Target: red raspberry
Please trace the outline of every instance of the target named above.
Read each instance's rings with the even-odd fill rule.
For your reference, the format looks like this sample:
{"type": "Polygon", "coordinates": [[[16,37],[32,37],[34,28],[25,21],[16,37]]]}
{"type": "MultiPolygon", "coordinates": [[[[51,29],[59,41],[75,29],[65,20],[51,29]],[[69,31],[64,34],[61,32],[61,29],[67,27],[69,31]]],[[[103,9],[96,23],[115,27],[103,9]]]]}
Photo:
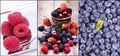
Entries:
{"type": "Polygon", "coordinates": [[[16,26],[18,24],[22,23],[23,19],[22,20],[22,16],[20,12],[13,12],[13,13],[8,15],[8,20],[12,26],[16,26]]]}
{"type": "Polygon", "coordinates": [[[31,31],[29,31],[29,34],[27,36],[19,38],[21,43],[24,43],[30,41],[32,36],[31,33],[31,31]]]}
{"type": "Polygon", "coordinates": [[[14,27],[14,34],[18,37],[24,37],[28,35],[29,31],[28,26],[26,24],[22,23],[23,24],[19,24],[14,27]]]}
{"type": "Polygon", "coordinates": [[[6,37],[3,43],[5,48],[10,51],[15,51],[19,50],[20,46],[20,40],[15,36],[8,36],[10,37],[6,37]]]}
{"type": "Polygon", "coordinates": [[[70,46],[73,46],[73,42],[74,41],[70,40],[68,42],[70,46]]]}
{"type": "Polygon", "coordinates": [[[23,17],[23,19],[22,23],[25,23],[28,27],[29,25],[29,20],[28,22],[27,18],[23,17]]]}
{"type": "Polygon", "coordinates": [[[9,22],[5,21],[2,23],[2,32],[3,36],[9,36],[13,35],[13,28],[9,22]]]}
{"type": "Polygon", "coordinates": [[[69,43],[66,43],[65,42],[64,47],[70,47],[69,43]]]}
{"type": "Polygon", "coordinates": [[[55,47],[54,49],[54,53],[57,54],[59,51],[58,47],[55,47]]]}
{"type": "Polygon", "coordinates": [[[64,53],[67,54],[71,51],[70,48],[71,47],[65,47],[64,49],[64,53]]]}

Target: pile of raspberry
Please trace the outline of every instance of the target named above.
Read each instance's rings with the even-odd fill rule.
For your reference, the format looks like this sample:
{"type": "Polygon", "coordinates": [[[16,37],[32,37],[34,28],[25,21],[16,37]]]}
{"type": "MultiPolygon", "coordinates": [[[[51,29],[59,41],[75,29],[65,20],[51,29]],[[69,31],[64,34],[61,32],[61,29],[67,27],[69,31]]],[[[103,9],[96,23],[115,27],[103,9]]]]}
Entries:
{"type": "Polygon", "coordinates": [[[22,47],[21,44],[25,43],[29,41],[30,41],[31,37],[32,37],[31,32],[29,28],[29,23],[27,19],[27,17],[26,19],[23,15],[22,16],[20,12],[14,12],[8,15],[8,21],[4,21],[2,24],[2,29],[3,41],[4,39],[3,43],[4,47],[11,53],[11,52],[15,52],[22,49],[20,48],[22,47]]]}

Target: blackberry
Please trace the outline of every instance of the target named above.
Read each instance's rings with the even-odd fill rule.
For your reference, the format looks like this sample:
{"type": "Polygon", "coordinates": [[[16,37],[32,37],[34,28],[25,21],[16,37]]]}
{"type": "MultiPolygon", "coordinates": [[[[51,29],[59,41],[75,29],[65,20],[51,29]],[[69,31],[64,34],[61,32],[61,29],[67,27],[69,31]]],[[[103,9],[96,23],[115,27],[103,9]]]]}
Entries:
{"type": "Polygon", "coordinates": [[[67,8],[66,11],[67,13],[71,13],[72,11],[72,9],[71,8],[67,8]]]}
{"type": "Polygon", "coordinates": [[[59,8],[58,8],[54,11],[57,12],[58,12],[58,14],[62,13],[62,10],[59,8]]]}
{"type": "Polygon", "coordinates": [[[60,40],[64,37],[63,36],[62,34],[58,34],[57,39],[60,40]]]}
{"type": "Polygon", "coordinates": [[[59,52],[62,52],[64,48],[64,46],[65,45],[61,44],[59,46],[59,52]]]}
{"type": "Polygon", "coordinates": [[[58,14],[59,15],[56,11],[53,11],[52,14],[53,17],[58,18],[58,14]]]}
{"type": "Polygon", "coordinates": [[[62,36],[62,40],[61,40],[63,44],[67,43],[68,42],[67,38],[63,37],[62,36]]]}
{"type": "Polygon", "coordinates": [[[46,45],[48,46],[49,50],[53,49],[52,45],[53,46],[52,44],[48,42],[46,45]]]}
{"type": "Polygon", "coordinates": [[[65,38],[67,33],[66,32],[66,31],[63,31],[62,34],[65,38]]]}
{"type": "Polygon", "coordinates": [[[40,31],[44,31],[45,27],[43,26],[39,26],[38,29],[40,31]]]}

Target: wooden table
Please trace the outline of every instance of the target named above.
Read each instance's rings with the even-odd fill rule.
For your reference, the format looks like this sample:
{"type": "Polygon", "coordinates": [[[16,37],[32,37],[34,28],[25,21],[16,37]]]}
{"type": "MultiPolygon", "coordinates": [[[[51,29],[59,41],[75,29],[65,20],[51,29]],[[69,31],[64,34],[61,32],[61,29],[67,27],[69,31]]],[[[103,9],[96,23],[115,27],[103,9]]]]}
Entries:
{"type": "MultiPolygon", "coordinates": [[[[54,9],[58,8],[61,4],[62,3],[66,3],[69,8],[72,8],[73,12],[72,13],[72,18],[71,16],[72,21],[77,22],[78,22],[78,1],[62,0],[57,1],[53,1],[49,0],[51,1],[38,1],[38,26],[43,24],[43,22],[44,16],[48,16],[46,17],[50,18],[51,21],[51,13],[54,9]]],[[[69,48],[71,48],[71,52],[68,54],[64,54],[64,52],[59,52],[59,54],[55,54],[54,55],[53,50],[49,50],[48,54],[44,54],[40,51],[41,45],[38,40],[38,55],[41,56],[78,56],[78,44],[75,46],[69,48]]],[[[38,35],[41,35],[41,32],[38,32],[38,35]]]]}

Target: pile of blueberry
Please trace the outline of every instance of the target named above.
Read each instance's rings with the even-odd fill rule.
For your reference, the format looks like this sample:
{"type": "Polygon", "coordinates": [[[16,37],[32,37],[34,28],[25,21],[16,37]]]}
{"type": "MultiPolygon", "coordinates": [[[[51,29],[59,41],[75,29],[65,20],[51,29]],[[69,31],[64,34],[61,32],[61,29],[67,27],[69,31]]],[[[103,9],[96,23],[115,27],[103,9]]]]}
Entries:
{"type": "Polygon", "coordinates": [[[79,25],[78,24],[79,28],[79,55],[82,56],[120,56],[120,18],[119,20],[120,12],[120,1],[118,0],[79,0],[79,17],[78,21],[79,25]],[[104,22],[104,23],[99,31],[96,31],[96,25],[99,19],[103,20],[104,22]]]}

